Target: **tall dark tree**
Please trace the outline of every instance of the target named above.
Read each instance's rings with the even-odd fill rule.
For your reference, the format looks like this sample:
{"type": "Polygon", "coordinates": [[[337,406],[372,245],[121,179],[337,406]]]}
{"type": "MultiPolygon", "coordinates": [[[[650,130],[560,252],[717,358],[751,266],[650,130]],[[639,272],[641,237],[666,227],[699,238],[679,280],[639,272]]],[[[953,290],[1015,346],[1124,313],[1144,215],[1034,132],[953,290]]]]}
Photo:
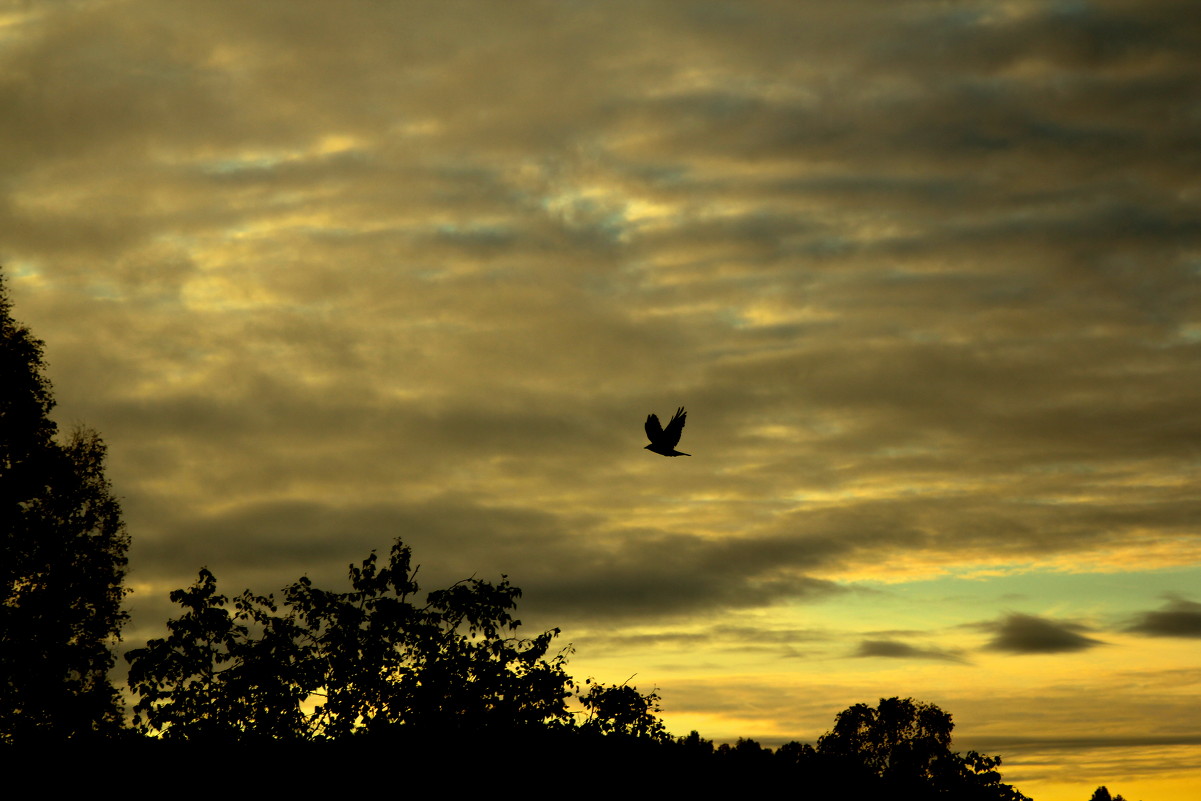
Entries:
{"type": "Polygon", "coordinates": [[[127,616],[121,608],[128,539],[119,510],[104,474],[105,445],[95,433],[80,428],[61,443],[49,414],[54,405],[50,384],[44,374],[43,343],[11,318],[11,304],[0,274],[0,694],[0,742],[21,742],[36,738],[74,738],[107,734],[121,727],[121,698],[107,678],[121,626],[127,616]]]}

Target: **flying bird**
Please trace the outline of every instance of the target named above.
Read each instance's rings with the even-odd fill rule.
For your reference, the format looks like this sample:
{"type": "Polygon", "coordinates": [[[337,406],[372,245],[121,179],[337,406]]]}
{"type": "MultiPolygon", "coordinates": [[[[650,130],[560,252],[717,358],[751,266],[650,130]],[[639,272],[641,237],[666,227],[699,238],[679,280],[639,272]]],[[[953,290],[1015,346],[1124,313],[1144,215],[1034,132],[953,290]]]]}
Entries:
{"type": "Polygon", "coordinates": [[[645,431],[651,442],[645,449],[661,455],[673,457],[682,455],[687,456],[692,455],[674,450],[680,439],[685,422],[686,411],[680,406],[665,428],[662,427],[657,416],[653,413],[648,415],[645,425],[645,431]]]}

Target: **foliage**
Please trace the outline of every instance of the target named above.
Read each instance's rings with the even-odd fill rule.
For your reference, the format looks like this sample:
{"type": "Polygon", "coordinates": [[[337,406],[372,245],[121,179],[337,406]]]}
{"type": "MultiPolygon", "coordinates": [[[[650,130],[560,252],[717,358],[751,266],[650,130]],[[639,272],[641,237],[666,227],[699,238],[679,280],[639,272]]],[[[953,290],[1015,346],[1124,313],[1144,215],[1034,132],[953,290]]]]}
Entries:
{"type": "Polygon", "coordinates": [[[265,737],[289,739],[340,738],[358,732],[381,733],[398,726],[475,731],[490,728],[570,725],[566,702],[572,690],[563,655],[547,656],[557,628],[529,640],[512,636],[521,623],[511,615],[521,591],[504,579],[498,584],[472,579],[429,593],[424,607],[408,600],[418,592],[410,549],[397,540],[386,565],[379,566],[374,551],[360,566],[350,565],[350,592],[318,590],[305,576],[284,590],[283,602],[243,592],[229,611],[227,598],[216,593],[216,579],[205,569],[191,589],[174,591],[170,597],[186,611],[168,624],[170,634],[128,654],[130,687],[140,698],[133,712],[139,730],[173,739],[265,737]]]}
{"type": "Polygon", "coordinates": [[[586,731],[593,731],[603,734],[614,734],[660,742],[669,742],[671,738],[657,714],[661,711],[659,704],[660,697],[655,690],[644,696],[635,688],[626,684],[610,686],[595,683],[589,678],[585,683],[589,691],[580,695],[580,700],[588,715],[581,727],[586,731]]]}
{"type": "Polygon", "coordinates": [[[702,738],[697,730],[692,730],[687,736],[678,738],[675,742],[678,747],[687,753],[703,757],[711,756],[714,752],[714,745],[713,741],[702,738]]]}
{"type": "Polygon", "coordinates": [[[876,708],[859,703],[839,713],[833,730],[818,739],[818,751],[829,756],[853,758],[871,772],[886,778],[901,778],[928,781],[933,777],[936,759],[949,752],[952,726],[950,715],[931,704],[914,703],[911,699],[882,699],[876,708]]]}
{"type": "Polygon", "coordinates": [[[1025,797],[1009,785],[1002,784],[997,770],[1002,758],[982,755],[974,751],[961,755],[950,750],[952,723],[950,715],[934,705],[894,697],[880,700],[878,707],[857,704],[839,713],[833,730],[819,738],[816,750],[820,755],[854,765],[884,781],[890,787],[908,792],[925,791],[961,799],[995,799],[999,801],[1021,801],[1025,797]]]}
{"type": "Polygon", "coordinates": [[[114,661],[112,651],[127,615],[121,610],[128,538],[104,472],[105,446],[96,433],[79,428],[62,444],[56,438],[57,428],[48,416],[54,404],[50,385],[43,373],[42,343],[11,319],[8,299],[0,282],[0,684],[5,702],[0,706],[0,742],[22,742],[34,738],[71,738],[110,733],[121,727],[120,698],[106,676],[114,661]]]}

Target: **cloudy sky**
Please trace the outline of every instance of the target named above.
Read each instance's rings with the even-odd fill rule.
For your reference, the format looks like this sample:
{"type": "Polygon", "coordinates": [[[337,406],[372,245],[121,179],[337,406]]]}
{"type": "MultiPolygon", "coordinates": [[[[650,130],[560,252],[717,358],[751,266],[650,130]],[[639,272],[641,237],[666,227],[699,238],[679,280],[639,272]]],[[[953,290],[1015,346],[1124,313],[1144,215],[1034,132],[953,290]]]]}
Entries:
{"type": "Polygon", "coordinates": [[[519,611],[531,633],[560,625],[574,676],[660,688],[669,729],[719,739],[814,740],[846,706],[898,694],[936,703],[954,715],[957,747],[1003,754],[1006,779],[1042,801],[1085,799],[1099,783],[1132,799],[1185,799],[1201,785],[1201,82],[1201,25],[1190,0],[885,2],[206,2],[0,1],[0,253],[16,315],[44,340],[62,427],[83,423],[101,431],[131,538],[129,647],[159,634],[170,609],[165,596],[207,564],[227,591],[276,589],[304,574],[338,587],[348,563],[401,537],[412,546],[427,590],[465,576],[509,577],[525,591],[519,611]],[[687,407],[681,459],[646,452],[643,420],[687,407]]]}

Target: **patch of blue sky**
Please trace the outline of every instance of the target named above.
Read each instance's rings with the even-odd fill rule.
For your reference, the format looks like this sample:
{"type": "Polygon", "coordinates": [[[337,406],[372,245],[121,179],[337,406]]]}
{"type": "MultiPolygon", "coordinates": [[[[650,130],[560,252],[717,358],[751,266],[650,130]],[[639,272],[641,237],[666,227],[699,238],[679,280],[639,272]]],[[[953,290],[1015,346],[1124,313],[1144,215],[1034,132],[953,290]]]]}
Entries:
{"type": "Polygon", "coordinates": [[[114,281],[95,280],[89,283],[87,290],[88,294],[92,297],[99,300],[120,300],[124,298],[125,294],[114,281]]]}
{"type": "Polygon", "coordinates": [[[41,275],[41,272],[36,265],[31,262],[20,259],[12,259],[2,261],[4,273],[9,277],[15,279],[32,279],[41,275]]]}
{"type": "Polygon", "coordinates": [[[812,257],[834,257],[846,255],[856,248],[859,244],[840,236],[819,236],[799,242],[793,249],[798,253],[812,257]]]}
{"type": "Polygon", "coordinates": [[[203,170],[208,174],[227,175],[248,172],[267,171],[289,160],[290,156],[284,153],[277,154],[263,154],[252,156],[226,158],[217,160],[204,165],[203,170]]]}
{"type": "Polygon", "coordinates": [[[840,596],[832,605],[855,608],[857,619],[869,625],[928,629],[994,618],[1009,612],[1089,620],[1102,627],[1121,627],[1133,614],[1159,608],[1168,594],[1201,600],[1201,564],[1156,570],[1115,572],[1069,573],[1040,569],[994,575],[971,574],[965,567],[960,574],[900,583],[855,582],[860,591],[840,596]],[[880,593],[892,599],[888,605],[879,603],[880,593]]]}
{"type": "Polygon", "coordinates": [[[541,202],[543,209],[550,215],[558,219],[570,229],[593,232],[613,241],[625,241],[630,225],[627,206],[621,199],[608,194],[595,191],[568,191],[551,196],[544,197],[541,202]]]}
{"type": "Polygon", "coordinates": [[[513,243],[516,238],[516,234],[511,228],[502,225],[472,224],[463,225],[451,223],[446,223],[438,225],[436,236],[443,241],[470,247],[487,247],[504,246],[513,243]]]}
{"type": "Polygon", "coordinates": [[[718,310],[717,315],[719,320],[730,327],[738,329],[747,328],[752,326],[752,321],[744,314],[740,308],[730,307],[726,306],[718,310]]]}

